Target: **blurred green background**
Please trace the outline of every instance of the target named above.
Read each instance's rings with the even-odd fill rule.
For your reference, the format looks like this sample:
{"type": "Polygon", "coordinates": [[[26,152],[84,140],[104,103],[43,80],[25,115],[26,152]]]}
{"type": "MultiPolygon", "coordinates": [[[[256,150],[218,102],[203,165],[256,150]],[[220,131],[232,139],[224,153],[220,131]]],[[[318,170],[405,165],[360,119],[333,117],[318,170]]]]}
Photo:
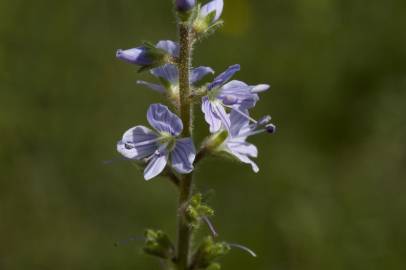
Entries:
{"type": "MultiPolygon", "coordinates": [[[[239,63],[243,68],[236,78],[252,83],[271,83],[272,90],[264,94],[254,113],[255,118],[270,112],[279,129],[275,136],[258,136],[251,139],[261,149],[258,161],[262,171],[254,176],[249,166],[218,159],[209,159],[197,172],[197,187],[203,191],[216,190],[211,202],[217,212],[214,221],[222,239],[247,245],[259,254],[256,260],[237,249],[222,260],[224,269],[286,270],[367,269],[406,270],[406,34],[406,4],[404,0],[372,1],[350,0],[225,0],[225,26],[219,33],[199,44],[195,51],[194,64],[211,66],[219,73],[229,65],[239,63]]],[[[136,79],[149,79],[147,74],[137,75],[136,68],[115,59],[115,49],[134,47],[143,40],[175,39],[177,34],[170,1],[114,0],[0,0],[0,270],[39,269],[59,269],[160,269],[155,260],[140,253],[141,242],[115,247],[114,242],[142,234],[145,227],[162,228],[175,237],[176,191],[164,178],[145,183],[140,172],[128,162],[119,162],[106,166],[102,161],[117,158],[115,144],[125,130],[136,124],[146,124],[145,112],[151,102],[164,102],[160,96],[135,84],[136,79]]],[[[202,136],[207,131],[206,124],[199,118],[196,131],[202,136]]]]}

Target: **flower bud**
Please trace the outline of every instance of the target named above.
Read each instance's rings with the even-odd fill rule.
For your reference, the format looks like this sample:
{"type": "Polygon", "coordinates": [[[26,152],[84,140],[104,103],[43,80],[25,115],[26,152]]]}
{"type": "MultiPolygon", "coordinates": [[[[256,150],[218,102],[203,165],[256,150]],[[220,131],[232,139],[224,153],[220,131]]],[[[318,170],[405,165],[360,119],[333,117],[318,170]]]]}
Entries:
{"type": "Polygon", "coordinates": [[[178,57],[178,46],[175,42],[169,41],[163,41],[159,42],[155,45],[148,42],[144,42],[142,46],[130,49],[124,50],[119,49],[116,53],[117,58],[126,62],[140,66],[140,72],[146,70],[154,68],[169,63],[178,57]]]}
{"type": "Polygon", "coordinates": [[[209,217],[214,215],[214,210],[207,205],[202,202],[202,196],[199,192],[192,197],[188,206],[187,205],[186,214],[186,219],[191,227],[195,229],[199,228],[201,221],[203,217],[209,217]]]}
{"type": "Polygon", "coordinates": [[[119,49],[116,54],[117,58],[132,64],[141,65],[139,66],[151,65],[153,62],[153,58],[150,52],[147,47],[143,46],[135,48],[124,50],[119,49]]]}
{"type": "Polygon", "coordinates": [[[195,0],[176,0],[175,5],[176,6],[176,10],[180,12],[186,12],[190,10],[195,6],[196,2],[195,0]]]}
{"type": "Polygon", "coordinates": [[[203,6],[202,7],[199,14],[201,17],[208,18],[208,22],[211,23],[212,23],[218,20],[220,17],[223,11],[224,1],[222,0],[213,0],[203,6]]]}
{"type": "Polygon", "coordinates": [[[198,269],[202,268],[205,269],[213,269],[217,270],[220,269],[218,264],[214,262],[218,258],[227,254],[231,249],[230,245],[224,242],[215,242],[211,236],[205,238],[194,256],[194,260],[193,265],[197,266],[198,269]]]}
{"type": "Polygon", "coordinates": [[[223,11],[224,1],[222,0],[212,0],[206,4],[201,7],[197,16],[193,23],[193,28],[196,33],[202,36],[206,35],[213,31],[222,25],[222,21],[219,20],[221,15],[223,11]]]}
{"type": "Polygon", "coordinates": [[[150,255],[156,256],[165,259],[172,259],[174,256],[174,251],[175,249],[171,241],[167,235],[163,232],[161,231],[147,230],[145,233],[145,241],[144,252],[150,255]]]}

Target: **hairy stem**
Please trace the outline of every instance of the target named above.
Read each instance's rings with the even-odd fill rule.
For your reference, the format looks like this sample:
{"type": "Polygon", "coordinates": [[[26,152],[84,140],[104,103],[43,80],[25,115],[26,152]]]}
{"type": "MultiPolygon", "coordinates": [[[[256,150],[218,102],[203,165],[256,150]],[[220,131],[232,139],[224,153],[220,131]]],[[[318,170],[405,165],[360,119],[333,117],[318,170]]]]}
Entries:
{"type": "Polygon", "coordinates": [[[190,137],[192,132],[192,111],[193,107],[191,104],[190,95],[191,95],[189,78],[190,74],[191,64],[191,60],[192,44],[193,42],[189,27],[189,26],[184,24],[180,24],[180,52],[178,68],[179,68],[180,108],[181,119],[182,119],[184,125],[183,134],[184,137],[190,137]]]}
{"type": "MultiPolygon", "coordinates": [[[[193,125],[192,120],[192,111],[193,107],[190,101],[190,85],[189,78],[191,66],[191,54],[193,41],[191,35],[190,30],[188,25],[180,23],[179,33],[180,31],[180,53],[178,66],[179,70],[180,102],[180,111],[181,117],[184,127],[182,136],[189,137],[192,135],[192,129],[193,125]]],[[[185,213],[186,207],[191,196],[192,191],[193,173],[186,175],[181,179],[179,186],[179,204],[178,227],[178,232],[177,253],[176,264],[179,270],[187,270],[189,265],[191,238],[192,234],[191,229],[185,218],[185,213]]]]}

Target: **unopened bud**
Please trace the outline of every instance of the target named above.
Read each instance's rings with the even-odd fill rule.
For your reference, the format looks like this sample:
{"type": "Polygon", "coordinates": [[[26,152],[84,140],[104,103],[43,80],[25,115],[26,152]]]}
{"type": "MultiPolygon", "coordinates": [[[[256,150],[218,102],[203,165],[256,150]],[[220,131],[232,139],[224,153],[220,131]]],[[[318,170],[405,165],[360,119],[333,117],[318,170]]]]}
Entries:
{"type": "Polygon", "coordinates": [[[132,48],[134,49],[120,50],[122,49],[117,50],[116,55],[117,58],[132,64],[141,65],[139,66],[151,65],[154,61],[152,56],[147,47],[141,46],[142,47],[132,48]]]}
{"type": "Polygon", "coordinates": [[[220,269],[218,264],[214,261],[222,256],[226,255],[231,249],[229,245],[224,242],[216,242],[210,237],[206,237],[203,241],[195,255],[195,260],[194,264],[199,268],[208,269],[212,269],[216,270],[220,269]]]}
{"type": "Polygon", "coordinates": [[[140,71],[151,69],[170,62],[177,57],[177,48],[176,44],[170,41],[161,41],[156,45],[152,44],[146,41],[142,46],[135,48],[124,50],[121,49],[117,50],[116,55],[117,58],[124,61],[128,63],[137,65],[141,67],[140,71]]]}
{"type": "Polygon", "coordinates": [[[175,5],[176,6],[176,10],[180,12],[186,12],[190,10],[195,6],[196,2],[195,0],[176,0],[175,5]]]}
{"type": "Polygon", "coordinates": [[[214,215],[214,210],[210,207],[202,202],[202,196],[200,193],[196,193],[191,199],[189,204],[186,209],[186,219],[191,227],[195,229],[199,228],[200,225],[203,218],[204,217],[209,217],[214,215]]]}
{"type": "Polygon", "coordinates": [[[174,247],[171,241],[167,235],[163,232],[161,231],[147,230],[145,233],[145,241],[144,252],[150,255],[151,255],[166,259],[172,259],[174,255],[174,247]]]}

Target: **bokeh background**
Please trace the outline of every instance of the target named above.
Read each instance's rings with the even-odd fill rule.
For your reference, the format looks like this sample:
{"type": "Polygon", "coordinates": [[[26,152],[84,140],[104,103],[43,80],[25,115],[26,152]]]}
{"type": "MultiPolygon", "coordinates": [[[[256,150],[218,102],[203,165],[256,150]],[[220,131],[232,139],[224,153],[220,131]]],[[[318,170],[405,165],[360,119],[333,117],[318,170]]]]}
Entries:
{"type": "MultiPolygon", "coordinates": [[[[219,73],[231,64],[240,63],[243,67],[237,78],[252,83],[270,83],[273,90],[264,94],[254,114],[255,118],[270,113],[278,127],[277,135],[251,138],[261,150],[258,160],[261,172],[254,176],[249,166],[213,158],[203,163],[197,174],[197,187],[205,192],[216,191],[210,202],[218,212],[214,220],[222,239],[247,245],[259,254],[257,260],[236,249],[222,260],[224,269],[286,270],[359,269],[406,270],[406,34],[406,2],[402,0],[372,1],[348,0],[225,0],[225,28],[196,47],[194,61],[195,65],[210,65],[219,73]]],[[[143,40],[175,39],[177,34],[170,1],[122,0],[0,0],[0,270],[87,269],[160,269],[155,260],[141,254],[139,240],[115,248],[116,241],[143,234],[144,228],[162,228],[175,238],[176,191],[164,178],[145,183],[140,172],[130,163],[118,161],[106,166],[103,161],[117,158],[115,143],[126,129],[136,124],[146,124],[145,113],[150,103],[164,101],[161,97],[135,84],[136,79],[149,79],[148,74],[138,75],[135,67],[115,60],[115,49],[134,47],[143,40]]],[[[206,134],[207,125],[199,118],[196,127],[199,136],[206,134]]]]}

